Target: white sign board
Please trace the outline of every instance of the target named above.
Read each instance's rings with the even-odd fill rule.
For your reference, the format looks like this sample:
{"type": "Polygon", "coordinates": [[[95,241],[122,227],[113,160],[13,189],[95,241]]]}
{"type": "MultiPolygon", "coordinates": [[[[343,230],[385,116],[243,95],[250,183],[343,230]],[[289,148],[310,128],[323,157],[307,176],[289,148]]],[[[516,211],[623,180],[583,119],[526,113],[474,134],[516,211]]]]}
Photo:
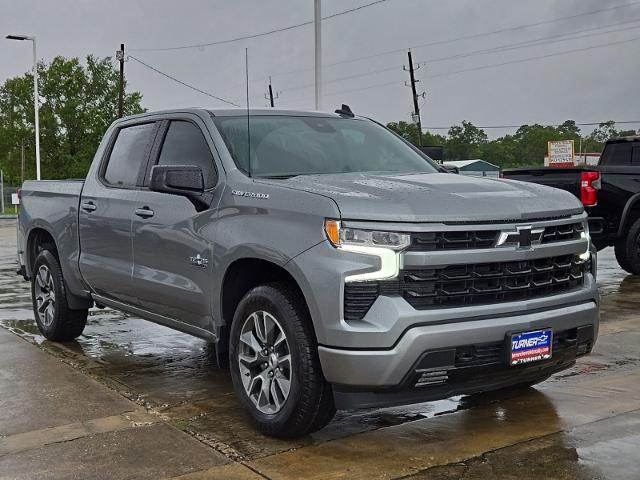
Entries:
{"type": "Polygon", "coordinates": [[[19,198],[17,193],[12,193],[11,196],[11,200],[13,205],[19,205],[20,203],[19,198]]]}
{"type": "Polygon", "coordinates": [[[548,150],[549,166],[574,166],[574,140],[563,140],[561,141],[548,141],[548,150]]]}

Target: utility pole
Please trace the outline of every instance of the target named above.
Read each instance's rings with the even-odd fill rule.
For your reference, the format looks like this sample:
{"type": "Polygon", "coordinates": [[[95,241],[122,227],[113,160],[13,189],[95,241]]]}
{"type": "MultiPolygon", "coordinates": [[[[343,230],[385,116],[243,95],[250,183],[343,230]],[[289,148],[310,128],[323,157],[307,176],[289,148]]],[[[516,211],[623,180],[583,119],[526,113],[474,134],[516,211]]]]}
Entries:
{"type": "Polygon", "coordinates": [[[321,66],[322,58],[321,22],[322,21],[321,12],[321,0],[314,0],[314,18],[315,48],[315,110],[321,110],[322,84],[322,64],[321,66]]]}
{"type": "Polygon", "coordinates": [[[116,58],[119,62],[119,86],[118,109],[118,118],[121,118],[123,115],[124,101],[124,77],[125,45],[121,43],[120,50],[116,52],[116,58]]]}
{"type": "Polygon", "coordinates": [[[3,172],[4,171],[0,170],[0,213],[4,213],[5,204],[4,201],[4,185],[3,172]]]}
{"type": "Polygon", "coordinates": [[[408,55],[409,68],[403,67],[404,70],[409,72],[410,76],[410,84],[412,91],[412,96],[413,100],[414,108],[412,115],[414,121],[417,125],[418,131],[418,142],[419,146],[422,146],[422,137],[420,111],[418,103],[418,97],[421,96],[424,98],[425,93],[418,95],[416,91],[416,84],[420,80],[416,80],[414,72],[420,68],[419,64],[415,69],[413,65],[411,50],[410,52],[409,50],[408,55]]]}
{"type": "Polygon", "coordinates": [[[279,96],[276,92],[275,98],[274,96],[272,88],[272,83],[271,76],[269,76],[268,92],[265,96],[265,100],[269,100],[271,108],[274,108],[274,99],[275,99],[279,98],[279,96]]]}

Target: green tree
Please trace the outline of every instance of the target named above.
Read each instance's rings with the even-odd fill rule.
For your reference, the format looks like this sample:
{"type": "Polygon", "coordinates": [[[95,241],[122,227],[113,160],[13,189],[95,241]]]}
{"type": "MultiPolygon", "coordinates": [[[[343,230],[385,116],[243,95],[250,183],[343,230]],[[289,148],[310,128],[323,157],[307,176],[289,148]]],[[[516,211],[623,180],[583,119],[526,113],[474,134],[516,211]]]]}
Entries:
{"type": "Polygon", "coordinates": [[[450,128],[448,132],[448,137],[445,145],[444,154],[445,159],[450,160],[461,160],[479,158],[482,146],[487,143],[487,135],[483,130],[475,126],[470,122],[466,121],[462,121],[462,126],[455,125],[450,128]]]}
{"type": "MultiPolygon", "coordinates": [[[[78,58],[55,57],[49,64],[40,61],[38,68],[40,87],[40,142],[42,177],[51,179],[84,177],[104,133],[112,121],[116,119],[119,77],[109,58],[98,59],[90,54],[83,65],[78,58]]],[[[27,72],[24,76],[8,79],[0,88],[0,164],[5,171],[10,182],[19,184],[21,173],[20,149],[23,141],[26,145],[25,178],[35,178],[35,163],[33,111],[32,74],[27,72]]],[[[130,92],[125,95],[124,114],[140,113],[144,111],[140,103],[143,96],[138,92],[130,92]]]]}
{"type": "MultiPolygon", "coordinates": [[[[414,145],[419,145],[418,136],[418,129],[416,124],[404,121],[392,122],[387,124],[387,127],[414,145]]],[[[422,137],[422,144],[425,146],[444,146],[446,139],[443,135],[434,134],[430,132],[423,132],[422,137]]]]}

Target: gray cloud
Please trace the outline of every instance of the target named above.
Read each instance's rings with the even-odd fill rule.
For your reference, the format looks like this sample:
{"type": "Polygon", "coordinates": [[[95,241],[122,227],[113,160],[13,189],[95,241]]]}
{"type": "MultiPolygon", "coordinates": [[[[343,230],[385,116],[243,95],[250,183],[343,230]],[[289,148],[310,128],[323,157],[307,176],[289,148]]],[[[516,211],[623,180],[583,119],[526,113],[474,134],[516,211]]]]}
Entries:
{"type": "MultiPolygon", "coordinates": [[[[545,25],[413,49],[415,61],[434,59],[617,23],[639,19],[638,23],[609,27],[627,30],[563,42],[425,64],[418,73],[421,89],[428,91],[423,108],[423,125],[446,126],[468,119],[479,125],[559,122],[569,118],[581,121],[640,120],[640,97],[636,94],[640,70],[640,41],[492,68],[480,67],[640,37],[640,5],[545,25]],[[475,68],[479,69],[457,74],[449,73],[475,68]]],[[[217,0],[72,1],[0,0],[0,33],[32,33],[38,36],[40,58],[48,60],[57,55],[85,57],[88,53],[110,57],[122,41],[128,49],[171,46],[216,41],[312,20],[314,2],[298,0],[217,0]]],[[[386,51],[528,24],[622,4],[623,0],[449,0],[389,0],[384,3],[324,21],[324,63],[329,64],[386,51]]],[[[275,90],[282,92],[276,104],[286,108],[313,108],[313,88],[301,88],[313,83],[313,28],[307,26],[261,38],[207,48],[162,52],[131,52],[140,59],[195,86],[244,104],[244,47],[249,47],[251,106],[264,106],[267,77],[273,76],[275,90]]],[[[408,119],[412,108],[409,89],[404,87],[406,55],[405,51],[326,67],[324,108],[330,110],[346,102],[357,112],[385,121],[408,119]],[[384,68],[388,70],[339,81],[333,80],[384,68]],[[392,83],[375,89],[366,87],[392,83]]],[[[151,109],[196,105],[222,107],[220,103],[177,84],[129,60],[126,66],[129,88],[143,91],[144,105],[151,109]]],[[[28,44],[0,41],[0,81],[30,69],[31,53],[28,44]]],[[[371,0],[323,0],[325,15],[367,3],[371,0]]],[[[490,131],[495,136],[506,131],[490,131]]]]}

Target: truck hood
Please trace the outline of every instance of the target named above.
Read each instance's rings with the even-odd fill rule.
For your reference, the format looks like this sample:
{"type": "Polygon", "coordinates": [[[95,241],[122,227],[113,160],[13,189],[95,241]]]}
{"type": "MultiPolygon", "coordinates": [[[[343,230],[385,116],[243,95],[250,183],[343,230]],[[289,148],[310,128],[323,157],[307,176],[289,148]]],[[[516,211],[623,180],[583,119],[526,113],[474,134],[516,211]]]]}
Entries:
{"type": "Polygon", "coordinates": [[[402,222],[501,221],[509,220],[520,221],[576,214],[583,212],[583,206],[573,195],[557,189],[529,183],[500,179],[478,178],[456,174],[440,173],[395,175],[351,173],[347,174],[309,175],[295,177],[285,180],[272,180],[282,186],[326,196],[335,201],[344,220],[368,220],[402,222]]]}

